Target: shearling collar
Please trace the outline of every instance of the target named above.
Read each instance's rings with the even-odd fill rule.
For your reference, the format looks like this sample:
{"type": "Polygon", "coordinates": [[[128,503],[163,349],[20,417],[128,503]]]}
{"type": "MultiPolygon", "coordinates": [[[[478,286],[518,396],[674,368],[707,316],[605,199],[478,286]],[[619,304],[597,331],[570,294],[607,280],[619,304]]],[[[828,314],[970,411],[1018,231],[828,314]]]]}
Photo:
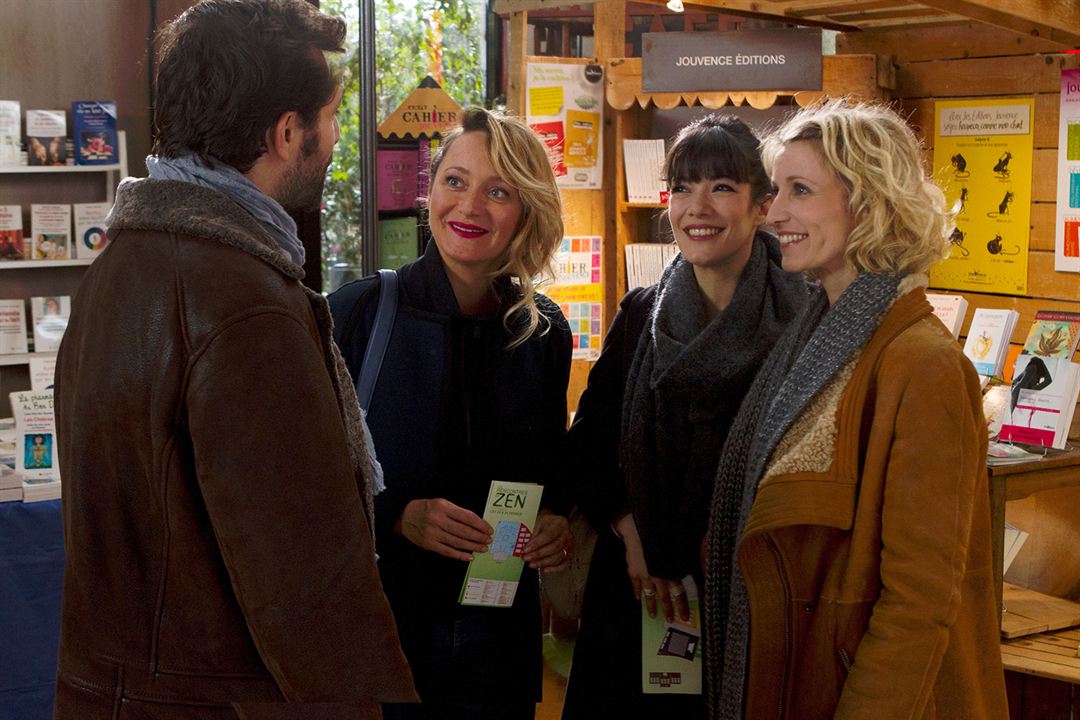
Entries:
{"type": "Polygon", "coordinates": [[[258,221],[225,195],[211,189],[173,180],[141,179],[127,178],[118,187],[114,205],[107,220],[110,239],[120,230],[140,230],[165,232],[195,236],[221,242],[259,258],[289,277],[298,280],[304,279],[304,271],[281,252],[275,240],[258,221]]]}

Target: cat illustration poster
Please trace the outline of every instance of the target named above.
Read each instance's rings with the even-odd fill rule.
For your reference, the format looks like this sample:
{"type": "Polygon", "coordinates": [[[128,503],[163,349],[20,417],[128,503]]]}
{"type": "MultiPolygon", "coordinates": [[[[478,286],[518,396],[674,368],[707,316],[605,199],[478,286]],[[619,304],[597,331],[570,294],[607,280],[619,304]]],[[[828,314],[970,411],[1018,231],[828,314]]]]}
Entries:
{"type": "Polygon", "coordinates": [[[988,100],[939,101],[935,103],[934,163],[935,179],[945,193],[947,205],[956,212],[955,227],[950,233],[949,256],[930,271],[932,287],[1012,295],[1026,295],[1030,224],[1033,151],[1034,98],[995,98],[988,100]]]}

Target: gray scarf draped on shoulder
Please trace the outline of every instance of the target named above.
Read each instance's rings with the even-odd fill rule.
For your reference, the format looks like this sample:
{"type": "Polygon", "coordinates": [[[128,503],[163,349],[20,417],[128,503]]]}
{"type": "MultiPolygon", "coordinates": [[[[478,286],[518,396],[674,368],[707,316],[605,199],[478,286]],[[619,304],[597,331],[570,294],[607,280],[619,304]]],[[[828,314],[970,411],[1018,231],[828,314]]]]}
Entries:
{"type": "Polygon", "coordinates": [[[776,340],[807,300],[807,284],[801,276],[783,272],[777,240],[760,231],[753,241],[751,254],[730,304],[711,320],[707,318],[705,299],[695,279],[693,266],[680,255],[665,269],[627,377],[622,416],[620,459],[630,509],[634,514],[651,574],[677,580],[700,568],[700,546],[704,533],[717,460],[729,427],[756,373],[776,340]]]}
{"type": "Polygon", "coordinates": [[[845,290],[831,309],[824,290],[818,287],[811,302],[788,329],[763,366],[733,424],[722,453],[713,494],[708,529],[703,616],[706,685],[710,720],[742,720],[750,630],[747,590],[736,559],[739,542],[770,455],[791,426],[832,378],[868,343],[897,296],[900,276],[881,273],[863,273],[845,290]]]}

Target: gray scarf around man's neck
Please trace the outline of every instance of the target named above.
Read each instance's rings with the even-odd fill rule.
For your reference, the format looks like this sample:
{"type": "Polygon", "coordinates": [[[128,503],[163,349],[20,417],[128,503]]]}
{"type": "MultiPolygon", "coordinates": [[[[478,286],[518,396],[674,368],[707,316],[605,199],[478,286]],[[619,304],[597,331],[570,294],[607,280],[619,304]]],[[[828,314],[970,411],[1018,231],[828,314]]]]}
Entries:
{"type": "Polygon", "coordinates": [[[831,308],[822,288],[790,327],[770,355],[746,397],[725,443],[715,484],[709,523],[705,577],[705,676],[710,720],[740,720],[743,716],[750,624],[747,590],[736,559],[741,537],[770,455],[791,426],[838,372],[868,343],[897,296],[901,276],[881,273],[863,273],[845,290],[831,308]]]}
{"type": "Polygon", "coordinates": [[[228,164],[215,160],[216,168],[210,168],[193,154],[172,158],[150,155],[145,159],[150,178],[172,180],[190,183],[218,191],[230,198],[266,227],[287,257],[294,263],[302,267],[305,260],[305,250],[298,236],[296,223],[278,202],[264,193],[244,175],[228,164]]]}

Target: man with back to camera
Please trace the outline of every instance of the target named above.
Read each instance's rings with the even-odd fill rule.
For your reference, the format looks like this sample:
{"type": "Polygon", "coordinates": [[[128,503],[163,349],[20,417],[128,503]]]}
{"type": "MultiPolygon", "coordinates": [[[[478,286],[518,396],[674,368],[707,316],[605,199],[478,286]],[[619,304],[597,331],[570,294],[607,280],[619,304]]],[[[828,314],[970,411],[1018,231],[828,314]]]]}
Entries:
{"type": "Polygon", "coordinates": [[[122,182],[109,221],[110,244],[84,276],[58,358],[56,400],[63,478],[66,561],[55,711],[56,719],[378,718],[379,703],[417,700],[376,567],[371,526],[371,491],[378,465],[368,453],[352,382],[331,339],[329,310],[323,297],[302,286],[304,250],[286,210],[317,207],[338,131],[335,114],[343,93],[323,54],[341,51],[346,26],[301,0],[203,0],[165,28],[160,42],[153,156],[146,158],[150,178],[122,182]]]}

